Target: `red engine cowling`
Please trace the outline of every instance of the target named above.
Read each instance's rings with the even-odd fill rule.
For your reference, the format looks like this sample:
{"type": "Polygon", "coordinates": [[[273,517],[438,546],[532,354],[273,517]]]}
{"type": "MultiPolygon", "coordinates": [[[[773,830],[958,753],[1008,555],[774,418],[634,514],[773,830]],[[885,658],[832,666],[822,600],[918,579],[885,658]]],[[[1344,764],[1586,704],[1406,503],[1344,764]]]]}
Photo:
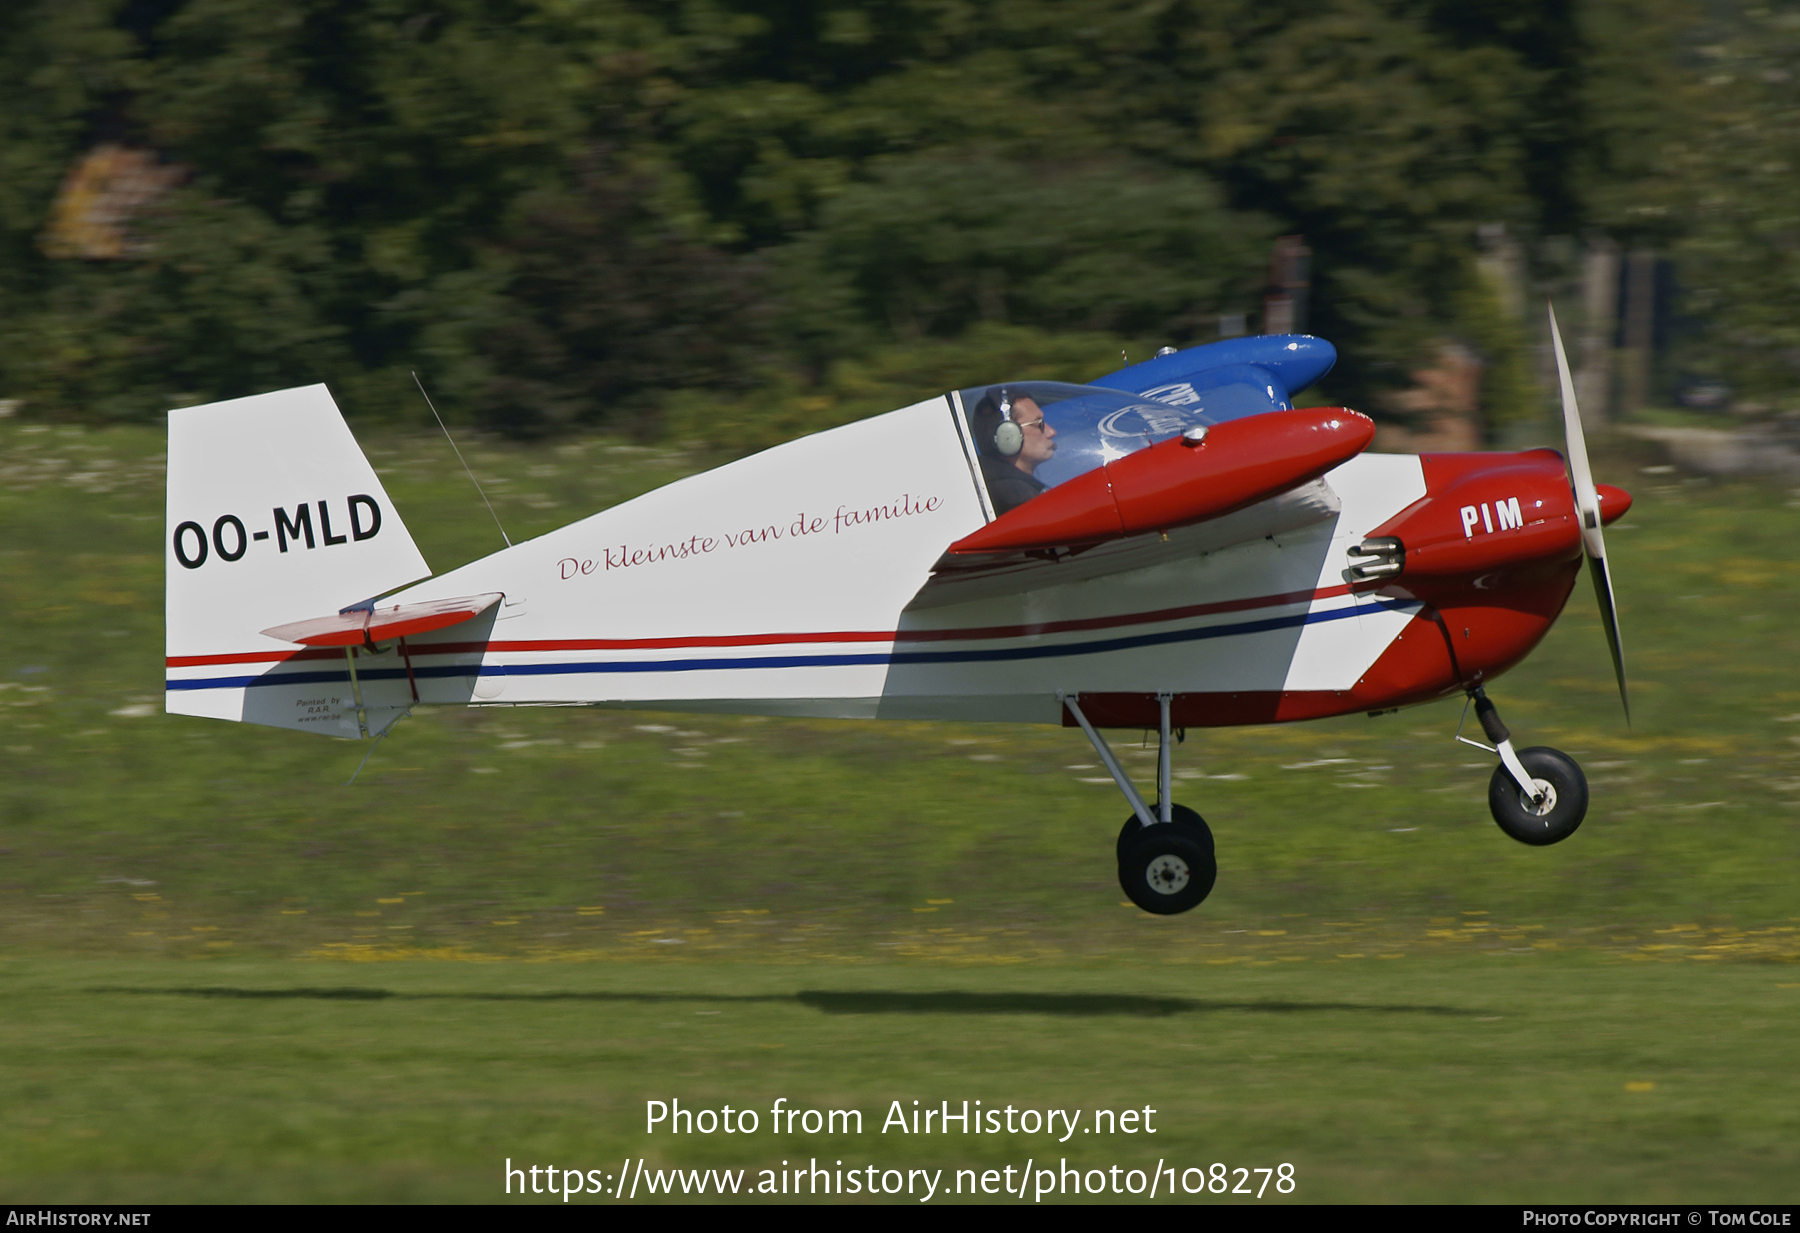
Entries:
{"type": "Polygon", "coordinates": [[[1421,455],[1427,495],[1370,533],[1369,539],[1398,539],[1404,556],[1400,576],[1413,578],[1475,575],[1527,561],[1568,559],[1580,553],[1580,531],[1572,493],[1561,456],[1551,449],[1512,454],[1421,455]]]}
{"type": "MultiPolygon", "coordinates": [[[[1544,449],[1512,454],[1429,454],[1420,456],[1428,494],[1370,533],[1368,541],[1397,540],[1405,557],[1401,570],[1384,572],[1386,577],[1434,578],[1475,575],[1524,562],[1572,559],[1579,553],[1580,538],[1578,517],[1562,457],[1553,450],[1544,449]]],[[[1610,524],[1630,508],[1631,496],[1611,485],[1598,485],[1603,524],[1610,524]]]]}
{"type": "MultiPolygon", "coordinates": [[[[1561,610],[1579,572],[1582,552],[1578,515],[1562,457],[1551,449],[1509,454],[1445,454],[1420,456],[1428,494],[1370,533],[1350,576],[1387,594],[1408,594],[1428,604],[1418,623],[1447,656],[1442,677],[1429,672],[1387,682],[1396,699],[1487,679],[1512,666],[1537,644],[1561,610]]],[[[1620,489],[1599,485],[1602,522],[1613,522],[1629,508],[1632,499],[1620,489]]]]}

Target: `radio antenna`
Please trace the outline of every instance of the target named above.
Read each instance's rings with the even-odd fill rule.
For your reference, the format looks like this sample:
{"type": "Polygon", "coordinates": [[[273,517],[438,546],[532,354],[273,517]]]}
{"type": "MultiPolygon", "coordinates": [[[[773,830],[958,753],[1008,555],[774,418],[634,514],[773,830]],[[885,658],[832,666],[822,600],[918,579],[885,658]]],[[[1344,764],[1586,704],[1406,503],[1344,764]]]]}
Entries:
{"type": "Polygon", "coordinates": [[[415,370],[412,374],[417,385],[455,453],[488,509],[508,548],[513,546],[484,491],[457,446],[417,375],[415,370]]]}

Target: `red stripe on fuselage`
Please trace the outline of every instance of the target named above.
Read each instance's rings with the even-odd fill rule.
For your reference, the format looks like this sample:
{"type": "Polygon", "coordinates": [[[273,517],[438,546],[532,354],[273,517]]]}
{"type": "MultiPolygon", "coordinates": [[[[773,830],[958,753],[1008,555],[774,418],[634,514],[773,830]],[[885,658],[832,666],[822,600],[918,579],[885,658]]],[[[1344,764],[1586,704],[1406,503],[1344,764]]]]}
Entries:
{"type": "MultiPolygon", "coordinates": [[[[1330,599],[1349,594],[1349,586],[1338,586],[1120,615],[1015,625],[940,630],[838,631],[629,639],[573,639],[413,644],[409,649],[415,658],[428,655],[609,650],[627,651],[835,643],[894,643],[1006,639],[1131,626],[1330,599]]],[[[298,651],[269,651],[210,656],[171,656],[166,659],[166,667],[192,667],[230,664],[337,658],[342,649],[309,649],[298,651]]]]}
{"type": "Polygon", "coordinates": [[[342,647],[326,648],[309,648],[297,651],[275,651],[196,656],[170,656],[166,658],[166,667],[191,667],[246,663],[281,662],[296,660],[341,659],[345,651],[342,647]]]}

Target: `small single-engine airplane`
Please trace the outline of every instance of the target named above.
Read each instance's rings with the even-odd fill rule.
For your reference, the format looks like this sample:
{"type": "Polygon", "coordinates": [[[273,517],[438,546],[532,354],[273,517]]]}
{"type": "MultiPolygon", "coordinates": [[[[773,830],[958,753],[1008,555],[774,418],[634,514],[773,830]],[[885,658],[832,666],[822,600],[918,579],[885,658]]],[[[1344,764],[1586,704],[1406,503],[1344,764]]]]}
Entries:
{"type": "Polygon", "coordinates": [[[1601,529],[1630,507],[1626,492],[1592,482],[1567,363],[1552,314],[1569,452],[1504,453],[1370,455],[1374,423],[1346,408],[1294,409],[1288,393],[1314,384],[1336,361],[1331,345],[1308,335],[1261,336],[1164,352],[1084,386],[1024,379],[964,389],[783,445],[675,483],[434,578],[324,385],[171,411],[167,495],[167,711],[356,738],[383,735],[416,705],[581,706],[785,715],[1078,725],[1132,807],[1116,845],[1120,883],[1150,913],[1182,913],[1206,898],[1217,876],[1212,836],[1199,814],[1171,802],[1171,745],[1184,728],[1258,724],[1374,712],[1466,693],[1499,760],[1488,793],[1493,817],[1511,837],[1535,846],[1562,841],[1583,821],[1588,791],[1577,763],[1553,748],[1516,749],[1483,687],[1533,649],[1564,606],[1587,555],[1624,700],[1625,682],[1601,529]],[[1158,796],[1147,803],[1100,735],[1106,727],[1158,731],[1158,796]]]}

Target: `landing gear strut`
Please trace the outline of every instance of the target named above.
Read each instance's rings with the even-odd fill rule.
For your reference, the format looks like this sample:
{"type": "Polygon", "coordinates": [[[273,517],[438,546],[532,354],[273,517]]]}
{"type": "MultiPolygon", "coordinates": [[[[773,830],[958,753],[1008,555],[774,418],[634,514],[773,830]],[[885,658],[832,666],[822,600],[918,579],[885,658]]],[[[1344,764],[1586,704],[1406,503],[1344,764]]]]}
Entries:
{"type": "Polygon", "coordinates": [[[1171,694],[1159,694],[1158,798],[1154,808],[1146,804],[1102,737],[1084,715],[1074,694],[1061,697],[1132,807],[1116,844],[1120,885],[1132,902],[1146,911],[1164,916],[1185,912],[1203,901],[1213,888],[1217,872],[1212,835],[1204,820],[1195,811],[1171,802],[1171,694]]]}
{"type": "Polygon", "coordinates": [[[1568,838],[1581,824],[1587,807],[1588,791],[1585,778],[1576,761],[1560,751],[1542,746],[1515,751],[1508,730],[1482,688],[1478,686],[1468,693],[1484,732],[1495,744],[1491,747],[1461,736],[1460,725],[1456,740],[1499,755],[1501,761],[1489,783],[1489,809],[1500,828],[1512,838],[1531,846],[1547,846],[1568,838]]]}

